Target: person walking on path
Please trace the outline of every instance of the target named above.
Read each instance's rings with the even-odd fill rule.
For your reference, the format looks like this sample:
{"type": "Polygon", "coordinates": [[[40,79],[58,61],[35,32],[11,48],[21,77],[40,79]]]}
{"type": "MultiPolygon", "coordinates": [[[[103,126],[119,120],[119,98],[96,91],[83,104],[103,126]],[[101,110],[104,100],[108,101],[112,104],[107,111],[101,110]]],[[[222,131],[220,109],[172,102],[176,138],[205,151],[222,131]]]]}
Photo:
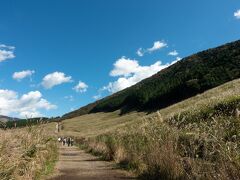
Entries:
{"type": "Polygon", "coordinates": [[[74,141],[72,137],[71,140],[71,146],[73,146],[74,141]]]}
{"type": "Polygon", "coordinates": [[[67,142],[68,148],[70,146],[71,142],[71,138],[69,137],[67,138],[67,142]]]}
{"type": "Polygon", "coordinates": [[[63,136],[62,145],[65,146],[66,142],[66,138],[64,137],[63,136]]]}

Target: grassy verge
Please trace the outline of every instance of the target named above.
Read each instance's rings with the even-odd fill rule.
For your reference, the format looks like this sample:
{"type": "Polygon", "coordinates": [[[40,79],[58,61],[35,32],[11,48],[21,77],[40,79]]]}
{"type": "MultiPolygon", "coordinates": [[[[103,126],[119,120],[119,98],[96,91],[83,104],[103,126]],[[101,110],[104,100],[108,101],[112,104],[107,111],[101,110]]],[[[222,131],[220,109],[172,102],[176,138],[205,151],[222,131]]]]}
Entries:
{"type": "Polygon", "coordinates": [[[96,155],[100,155],[104,160],[114,160],[121,167],[132,171],[139,175],[141,179],[240,179],[240,119],[233,114],[237,108],[240,108],[240,96],[231,96],[231,98],[226,98],[213,104],[209,104],[185,111],[164,119],[159,112],[152,116],[127,125],[115,131],[84,139],[78,140],[78,143],[88,151],[96,155]]]}
{"type": "Polygon", "coordinates": [[[52,137],[51,135],[46,132],[43,126],[35,126],[19,129],[0,131],[0,159],[1,157],[0,166],[0,179],[39,179],[41,176],[50,172],[54,165],[54,161],[56,157],[57,151],[56,141],[52,137]]]}
{"type": "MultiPolygon", "coordinates": [[[[55,165],[58,159],[58,150],[57,145],[55,143],[52,143],[50,147],[48,149],[48,157],[47,155],[46,160],[43,166],[41,172],[40,170],[36,176],[36,179],[43,179],[52,173],[54,170],[55,165]]],[[[52,141],[55,141],[53,140],[52,138],[52,141]]]]}

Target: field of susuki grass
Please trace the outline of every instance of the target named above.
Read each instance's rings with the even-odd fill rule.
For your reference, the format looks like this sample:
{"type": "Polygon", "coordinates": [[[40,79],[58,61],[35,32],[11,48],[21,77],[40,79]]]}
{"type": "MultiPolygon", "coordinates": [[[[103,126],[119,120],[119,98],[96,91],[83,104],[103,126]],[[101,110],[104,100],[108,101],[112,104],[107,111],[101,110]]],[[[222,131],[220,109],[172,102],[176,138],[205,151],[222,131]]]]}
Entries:
{"type": "MultiPolygon", "coordinates": [[[[120,129],[126,125],[134,123],[137,119],[141,119],[145,114],[146,113],[138,113],[136,112],[128,114],[123,116],[119,116],[120,111],[114,111],[116,112],[108,113],[101,113],[91,114],[85,115],[71,119],[69,119],[62,121],[63,127],[63,131],[60,132],[60,135],[66,135],[78,137],[95,137],[98,135],[104,134],[104,133],[116,131],[116,129],[120,129]]],[[[56,124],[50,122],[48,129],[53,132],[56,124]]]]}
{"type": "Polygon", "coordinates": [[[79,144],[88,151],[96,155],[99,155],[106,160],[114,160],[120,167],[128,169],[134,172],[140,177],[144,179],[240,179],[240,121],[239,117],[240,103],[240,78],[208,91],[204,93],[179,103],[151,114],[146,115],[143,113],[132,113],[119,117],[118,112],[108,113],[100,113],[87,115],[64,121],[64,133],[74,132],[79,144]]]}
{"type": "Polygon", "coordinates": [[[79,142],[84,143],[88,151],[101,156],[107,160],[115,160],[122,167],[135,171],[141,177],[148,179],[236,179],[240,179],[240,119],[235,117],[230,108],[239,106],[240,100],[240,96],[232,101],[222,103],[226,108],[231,107],[223,114],[218,114],[218,109],[210,110],[213,114],[209,116],[205,116],[205,109],[196,113],[196,120],[192,114],[181,116],[175,116],[169,119],[164,120],[158,112],[155,117],[145,118],[137,123],[114,132],[101,135],[94,138],[86,139],[79,142]]]}
{"type": "Polygon", "coordinates": [[[54,166],[54,162],[57,158],[57,147],[56,142],[48,132],[44,128],[44,126],[34,126],[18,129],[0,130],[0,180],[19,179],[40,179],[44,175],[50,172],[54,166]]]}

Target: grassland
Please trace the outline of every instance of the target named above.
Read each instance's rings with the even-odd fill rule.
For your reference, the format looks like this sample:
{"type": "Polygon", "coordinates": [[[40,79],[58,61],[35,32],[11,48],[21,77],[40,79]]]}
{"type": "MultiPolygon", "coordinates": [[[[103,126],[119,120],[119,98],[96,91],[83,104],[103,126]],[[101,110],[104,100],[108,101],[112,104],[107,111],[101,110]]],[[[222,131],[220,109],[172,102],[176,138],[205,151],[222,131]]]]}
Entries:
{"type": "Polygon", "coordinates": [[[171,106],[150,114],[135,112],[120,116],[118,111],[111,113],[99,113],[86,115],[71,119],[66,120],[62,122],[64,127],[62,134],[72,135],[76,137],[78,143],[88,151],[96,155],[100,155],[107,160],[114,160],[121,167],[131,170],[144,179],[240,179],[240,120],[235,114],[236,109],[240,109],[240,79],[238,79],[223,85],[171,106]]]}
{"type": "Polygon", "coordinates": [[[18,129],[0,130],[0,180],[19,179],[39,179],[50,172],[54,166],[54,162],[57,158],[57,148],[55,139],[52,138],[52,134],[45,130],[44,126],[32,126],[34,127],[29,127],[18,129]]]}
{"type": "MultiPolygon", "coordinates": [[[[92,137],[109,132],[113,132],[117,129],[121,129],[121,127],[132,124],[136,123],[144,118],[143,117],[147,118],[155,115],[155,113],[150,114],[142,112],[134,112],[121,116],[119,111],[108,113],[97,113],[89,114],[66,120],[62,121],[64,128],[61,134],[67,134],[82,137],[92,137]]],[[[159,110],[159,112],[164,119],[168,119],[174,115],[189,110],[194,110],[203,107],[216,104],[227,99],[238,96],[240,93],[240,79],[232,81],[216,88],[215,88],[193,97],[163,109],[159,110]]],[[[55,126],[54,122],[48,127],[53,133],[55,126]]]]}
{"type": "MultiPolygon", "coordinates": [[[[91,114],[85,115],[71,119],[66,120],[62,122],[63,126],[63,131],[61,131],[60,135],[71,135],[77,137],[95,137],[95,136],[110,132],[114,132],[115,130],[120,129],[125,126],[134,123],[136,119],[140,119],[147,113],[142,113],[134,112],[123,116],[119,116],[120,111],[114,111],[116,112],[108,113],[101,113],[91,114]]],[[[54,123],[51,126],[51,131],[53,131],[54,127],[54,123]]]]}

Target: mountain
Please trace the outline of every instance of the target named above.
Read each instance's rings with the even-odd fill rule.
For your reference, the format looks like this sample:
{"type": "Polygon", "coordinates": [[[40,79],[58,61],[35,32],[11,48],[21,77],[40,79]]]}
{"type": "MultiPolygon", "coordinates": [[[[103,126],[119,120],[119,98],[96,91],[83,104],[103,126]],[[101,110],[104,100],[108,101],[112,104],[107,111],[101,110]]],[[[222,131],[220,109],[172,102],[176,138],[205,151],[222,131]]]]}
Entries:
{"type": "Polygon", "coordinates": [[[70,118],[90,113],[101,112],[111,112],[120,109],[122,114],[133,110],[144,111],[151,111],[165,107],[186,99],[227,82],[235,79],[240,78],[240,40],[233,42],[221,46],[203,51],[185,58],[152,76],[140,82],[133,86],[128,88],[95,102],[81,108],[75,111],[63,115],[63,119],[70,118]]]}
{"type": "Polygon", "coordinates": [[[1,122],[5,122],[12,121],[19,120],[21,119],[15,118],[14,118],[6,116],[0,115],[0,120],[1,122]]]}
{"type": "Polygon", "coordinates": [[[0,115],[0,129],[3,128],[11,128],[16,126],[19,127],[24,127],[28,125],[33,125],[41,123],[45,123],[49,121],[57,121],[58,119],[58,117],[50,119],[45,117],[41,117],[25,119],[16,118],[0,115]]]}

